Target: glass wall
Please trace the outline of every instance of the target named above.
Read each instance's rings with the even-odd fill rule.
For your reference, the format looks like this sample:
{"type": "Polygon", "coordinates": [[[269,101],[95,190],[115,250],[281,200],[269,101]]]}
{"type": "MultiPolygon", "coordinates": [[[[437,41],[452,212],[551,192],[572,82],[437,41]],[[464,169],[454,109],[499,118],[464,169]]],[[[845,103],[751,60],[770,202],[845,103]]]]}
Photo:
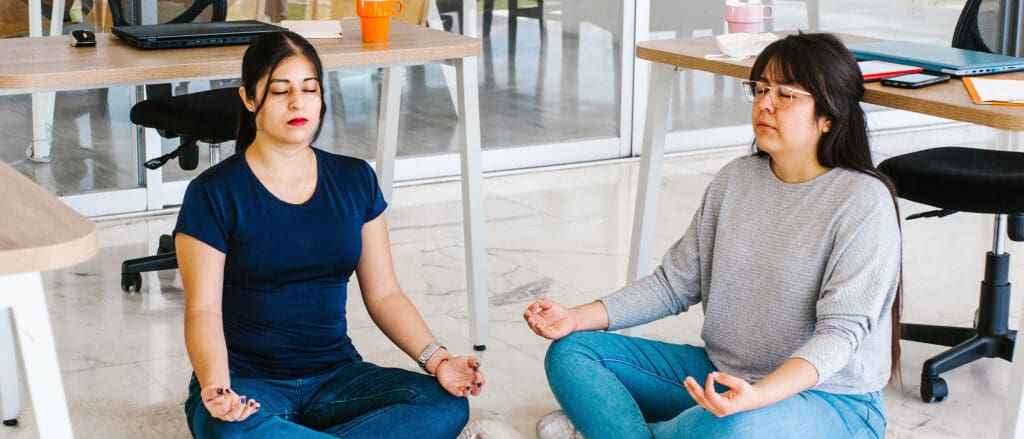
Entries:
{"type": "MultiPolygon", "coordinates": [[[[475,34],[481,37],[483,51],[478,60],[479,93],[484,170],[493,170],[624,157],[639,154],[639,137],[648,77],[644,62],[634,62],[633,49],[636,40],[715,35],[725,32],[722,0],[521,0],[510,11],[509,0],[489,0],[478,3],[475,34]]],[[[129,86],[57,93],[51,163],[35,163],[25,159],[25,149],[32,140],[31,102],[28,95],[0,95],[0,158],[57,195],[67,196],[138,188],[137,162],[131,139],[129,86]]],[[[774,19],[764,22],[764,30],[820,30],[948,45],[963,0],[775,0],[774,19]]],[[[397,180],[457,175],[456,110],[449,87],[455,79],[439,65],[406,68],[400,117],[397,180]]],[[[739,90],[737,80],[701,72],[683,71],[678,75],[670,102],[668,151],[750,144],[749,107],[739,90]]],[[[328,72],[324,85],[328,108],[327,119],[317,147],[370,160],[375,156],[381,73],[380,69],[352,69],[328,72]]],[[[317,1],[311,10],[308,0],[270,0],[259,16],[296,19],[346,16],[346,0],[317,1]]],[[[449,31],[460,32],[460,0],[436,0],[441,21],[449,31]]],[[[164,169],[164,181],[188,180],[207,167],[206,146],[202,146],[199,170],[182,172],[172,160],[164,169]]],[[[201,80],[175,84],[178,93],[234,85],[230,82],[201,80]]],[[[251,18],[254,0],[233,0],[230,7],[232,18],[251,18]]],[[[931,123],[871,107],[875,119],[895,119],[894,124],[931,123]]],[[[110,21],[92,8],[85,8],[85,27],[110,21]]],[[[70,18],[81,21],[83,9],[75,2],[70,18]]],[[[164,140],[165,153],[176,146],[176,141],[164,140]]],[[[223,156],[233,152],[231,143],[224,146],[223,156]]],[[[5,2],[23,5],[25,0],[0,0],[5,2]]]]}

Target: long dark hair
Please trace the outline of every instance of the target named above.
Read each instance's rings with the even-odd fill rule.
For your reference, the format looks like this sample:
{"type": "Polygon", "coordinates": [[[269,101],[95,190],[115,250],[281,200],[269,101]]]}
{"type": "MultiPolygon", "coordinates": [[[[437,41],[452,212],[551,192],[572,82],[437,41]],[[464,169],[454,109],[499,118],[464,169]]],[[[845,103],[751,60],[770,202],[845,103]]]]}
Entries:
{"type": "MultiPolygon", "coordinates": [[[[825,33],[801,34],[791,35],[772,43],[763,50],[753,65],[750,76],[750,80],[761,80],[769,67],[778,82],[801,85],[813,96],[815,105],[815,120],[824,117],[831,122],[830,130],[822,134],[817,149],[817,159],[822,166],[829,168],[841,168],[863,173],[878,179],[887,187],[892,197],[899,227],[899,210],[895,188],[890,179],[878,170],[872,162],[865,115],[860,105],[860,100],[864,92],[863,79],[855,59],[835,35],[825,33]]],[[[899,382],[900,373],[899,360],[901,352],[900,343],[901,328],[900,323],[902,300],[902,243],[900,249],[900,264],[898,284],[891,311],[892,332],[891,349],[891,380],[899,382]]],[[[758,150],[756,154],[767,154],[758,150]]]]}
{"type": "MultiPolygon", "coordinates": [[[[323,73],[322,62],[312,45],[304,38],[293,32],[285,31],[266,34],[252,43],[245,52],[242,64],[241,80],[247,99],[255,101],[257,83],[265,76],[270,78],[280,63],[293,56],[300,56],[309,61],[314,68],[320,91],[321,106],[319,124],[310,142],[316,141],[321,131],[327,106],[324,101],[322,83],[323,73]]],[[[243,111],[239,116],[236,139],[236,153],[244,151],[256,138],[256,115],[261,110],[270,86],[268,79],[261,94],[265,98],[256,102],[255,111],[243,111]]]]}

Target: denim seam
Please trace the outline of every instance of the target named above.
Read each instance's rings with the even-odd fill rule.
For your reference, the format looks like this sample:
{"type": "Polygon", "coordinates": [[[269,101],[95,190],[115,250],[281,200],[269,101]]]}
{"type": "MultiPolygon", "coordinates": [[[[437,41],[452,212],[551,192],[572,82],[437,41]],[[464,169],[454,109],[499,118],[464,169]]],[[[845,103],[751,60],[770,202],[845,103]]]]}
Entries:
{"type": "MultiPolygon", "coordinates": [[[[317,403],[309,405],[307,409],[303,411],[304,415],[315,409],[319,409],[339,404],[349,403],[350,402],[377,398],[383,395],[398,392],[407,392],[413,395],[410,400],[418,398],[420,393],[410,389],[400,388],[398,389],[392,389],[385,392],[359,397],[341,400],[332,401],[327,403],[317,403]]],[[[388,406],[393,407],[394,405],[388,406]]]]}
{"type": "Polygon", "coordinates": [[[662,381],[676,386],[685,390],[685,386],[675,381],[667,379],[655,373],[649,371],[638,366],[634,364],[623,360],[610,358],[606,359],[603,358],[596,360],[602,363],[607,362],[613,362],[625,365],[630,367],[647,375],[655,378],[662,381]]]}
{"type": "Polygon", "coordinates": [[[284,410],[286,411],[274,412],[269,412],[263,413],[269,417],[279,417],[287,419],[294,416],[297,412],[293,410],[284,410]]]}
{"type": "MultiPolygon", "coordinates": [[[[365,423],[375,419],[385,414],[398,407],[401,404],[391,404],[375,411],[358,416],[345,424],[345,429],[339,433],[345,433],[365,423]],[[350,421],[358,421],[354,423],[350,421]]],[[[408,392],[412,394],[414,399],[419,398],[419,393],[413,390],[407,389],[394,389],[389,391],[370,396],[348,399],[341,401],[335,401],[325,404],[315,404],[316,407],[323,407],[355,401],[369,399],[390,393],[399,392],[408,392]]],[[[306,414],[310,411],[307,409],[306,414]]]]}

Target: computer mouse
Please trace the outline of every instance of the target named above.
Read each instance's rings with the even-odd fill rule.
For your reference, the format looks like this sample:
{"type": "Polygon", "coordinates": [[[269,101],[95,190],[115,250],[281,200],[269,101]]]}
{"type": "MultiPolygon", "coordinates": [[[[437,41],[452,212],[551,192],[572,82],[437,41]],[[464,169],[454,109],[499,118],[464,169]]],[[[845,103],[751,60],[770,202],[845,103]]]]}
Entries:
{"type": "Polygon", "coordinates": [[[96,45],[96,38],[94,32],[87,30],[74,30],[69,34],[70,41],[70,45],[76,47],[90,47],[96,45]]]}

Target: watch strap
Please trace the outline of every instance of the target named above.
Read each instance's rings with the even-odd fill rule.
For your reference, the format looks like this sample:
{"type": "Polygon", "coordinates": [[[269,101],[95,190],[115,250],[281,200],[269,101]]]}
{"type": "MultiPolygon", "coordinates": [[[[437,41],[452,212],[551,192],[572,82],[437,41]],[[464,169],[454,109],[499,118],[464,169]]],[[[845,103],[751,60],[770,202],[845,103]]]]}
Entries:
{"type": "Polygon", "coordinates": [[[440,349],[446,349],[445,347],[436,341],[432,341],[422,350],[417,359],[419,365],[424,371],[430,373],[427,370],[426,365],[430,358],[440,349]]]}

